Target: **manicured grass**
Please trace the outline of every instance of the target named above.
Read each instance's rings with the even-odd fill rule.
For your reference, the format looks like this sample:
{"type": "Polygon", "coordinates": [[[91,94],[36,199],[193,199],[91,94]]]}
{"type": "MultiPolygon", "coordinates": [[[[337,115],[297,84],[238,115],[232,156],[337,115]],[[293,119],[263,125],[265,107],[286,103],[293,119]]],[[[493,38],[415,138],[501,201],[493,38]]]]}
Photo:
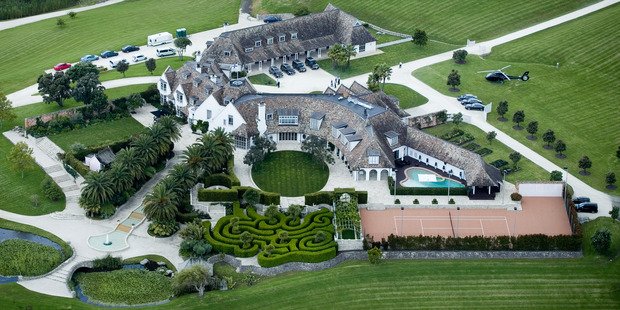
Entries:
{"type": "Polygon", "coordinates": [[[177,271],[175,266],[166,258],[162,256],[153,254],[149,254],[151,255],[144,255],[130,258],[126,259],[123,260],[123,264],[132,264],[139,263],[144,259],[146,259],[157,262],[162,262],[166,263],[166,267],[174,271],[175,272],[177,271]]]}
{"type": "Polygon", "coordinates": [[[259,73],[261,74],[253,75],[248,77],[249,81],[253,84],[260,85],[266,85],[271,86],[271,85],[275,86],[276,85],[276,81],[268,75],[263,73],[259,73]]]}
{"type": "Polygon", "coordinates": [[[508,0],[494,1],[490,3],[473,0],[455,1],[450,2],[413,0],[406,1],[392,0],[353,0],[262,0],[253,2],[253,13],[264,12],[276,13],[283,12],[293,12],[301,3],[305,5],[313,12],[323,11],[329,2],[361,20],[375,24],[386,29],[403,33],[413,34],[416,29],[421,29],[426,31],[432,39],[455,44],[465,45],[467,39],[480,41],[500,36],[578,9],[596,1],[593,0],[583,0],[565,1],[561,0],[543,1],[530,0],[517,2],[508,0]]]}
{"type": "Polygon", "coordinates": [[[317,161],[308,153],[296,151],[279,151],[268,154],[263,162],[256,164],[252,167],[252,177],[257,186],[264,191],[277,192],[286,197],[295,197],[321,190],[328,180],[329,170],[325,163],[317,161]]]}
{"type": "Polygon", "coordinates": [[[0,275],[11,276],[17,275],[28,276],[33,276],[42,275],[50,271],[60,264],[62,260],[62,254],[57,250],[50,246],[42,245],[38,243],[26,240],[14,239],[10,239],[0,243],[0,275]]]}
{"type": "Polygon", "coordinates": [[[403,38],[384,33],[378,34],[378,32],[372,28],[368,27],[367,29],[376,40],[377,40],[376,43],[379,44],[390,42],[402,39],[403,38]]]}
{"type": "Polygon", "coordinates": [[[108,96],[109,99],[111,100],[127,96],[135,93],[139,93],[146,90],[149,86],[153,85],[155,84],[138,84],[136,85],[132,85],[115,88],[106,89],[105,92],[108,96]]]}
{"type": "Polygon", "coordinates": [[[400,109],[407,109],[419,106],[424,104],[428,102],[427,98],[421,95],[410,88],[403,85],[397,84],[386,83],[384,87],[384,92],[390,95],[394,96],[398,98],[400,102],[400,109]]]}
{"type": "Polygon", "coordinates": [[[105,303],[116,304],[127,304],[132,305],[156,302],[166,300],[172,296],[171,279],[157,272],[153,272],[142,270],[130,269],[128,270],[118,270],[107,272],[79,273],[76,278],[85,295],[94,300],[105,303]]]}
{"type": "Polygon", "coordinates": [[[513,130],[513,122],[500,122],[495,111],[488,115],[488,120],[498,128],[561,167],[568,166],[570,173],[597,189],[616,195],[620,192],[619,188],[613,191],[605,189],[605,174],[611,170],[620,175],[620,161],[615,154],[620,142],[620,111],[617,107],[620,79],[617,73],[620,69],[620,63],[616,58],[620,40],[607,40],[608,33],[620,33],[620,26],[617,22],[620,6],[616,5],[579,19],[495,48],[487,60],[469,56],[467,65],[458,65],[448,61],[414,71],[415,76],[445,94],[455,96],[459,94],[447,91],[446,78],[451,69],[457,69],[461,75],[461,93],[476,93],[484,102],[494,102],[494,109],[499,101],[506,100],[510,103],[507,116],[510,120],[515,111],[524,110],[526,117],[524,125],[533,120],[539,121],[538,139],[534,142],[527,139],[527,132],[513,130]],[[477,71],[502,68],[507,65],[513,65],[505,71],[517,75],[529,70],[531,78],[528,82],[514,81],[502,84],[489,83],[477,71]],[[541,135],[548,129],[554,130],[557,138],[567,143],[566,159],[557,159],[554,151],[544,149],[541,135]],[[580,176],[577,162],[586,154],[593,162],[590,176],[580,176]],[[560,68],[555,67],[559,61],[560,68]]]}
{"type": "Polygon", "coordinates": [[[598,229],[602,228],[606,228],[610,230],[612,238],[612,240],[609,252],[610,256],[613,257],[620,255],[620,221],[616,221],[608,217],[598,217],[598,218],[583,224],[583,232],[584,236],[583,243],[583,251],[585,255],[597,255],[591,244],[591,238],[598,229]]]}
{"type": "Polygon", "coordinates": [[[412,43],[407,42],[379,49],[384,53],[351,60],[349,67],[341,67],[333,68],[331,59],[324,59],[319,61],[321,68],[334,75],[338,76],[342,79],[369,73],[372,71],[377,64],[385,63],[390,66],[394,66],[399,64],[399,62],[406,62],[445,52],[454,49],[458,48],[458,46],[439,42],[429,42],[427,46],[423,47],[416,46],[412,43]]]}
{"type": "Polygon", "coordinates": [[[172,1],[146,0],[133,0],[79,13],[75,19],[65,18],[66,26],[62,28],[56,26],[56,18],[41,21],[10,29],[0,31],[0,46],[3,52],[0,56],[0,89],[7,94],[35,83],[39,74],[61,62],[74,62],[86,54],[97,54],[106,49],[119,49],[126,44],[144,45],[148,35],[166,31],[174,34],[177,28],[185,27],[190,35],[198,32],[220,27],[225,21],[236,23],[241,0],[182,0],[172,1]],[[204,12],[209,12],[207,19],[204,12]]]}
{"type": "MultiPolygon", "coordinates": [[[[210,292],[202,299],[195,294],[182,296],[155,309],[241,309],[250,306],[260,308],[320,309],[329,308],[356,309],[466,308],[473,309],[515,309],[532,308],[593,309],[617,309],[620,305],[618,295],[620,263],[588,258],[582,259],[546,260],[414,260],[389,261],[374,267],[365,261],[353,261],[344,263],[334,268],[315,272],[299,272],[266,279],[251,287],[226,291],[210,292]]],[[[3,284],[0,305],[12,308],[24,308],[28,306],[46,308],[94,309],[94,307],[72,299],[49,296],[29,291],[17,284],[3,284]]]]}
{"type": "Polygon", "coordinates": [[[4,219],[0,218],[0,228],[31,233],[44,237],[58,244],[62,247],[65,258],[69,258],[73,255],[73,251],[70,245],[69,245],[64,241],[62,239],[51,233],[42,229],[32,226],[14,222],[4,219]]]}
{"type": "Polygon", "coordinates": [[[256,275],[249,273],[251,272],[237,273],[236,268],[226,263],[220,262],[213,265],[213,269],[214,275],[222,279],[227,279],[229,289],[236,289],[253,286],[263,279],[263,277],[256,275]]]}
{"type": "MultiPolygon", "coordinates": [[[[161,75],[168,66],[170,66],[175,69],[176,69],[182,66],[188,61],[193,60],[194,58],[186,56],[181,60],[178,56],[173,57],[159,58],[156,59],[156,69],[154,70],[152,75],[146,68],[144,62],[135,64],[131,62],[129,68],[125,73],[125,78],[135,77],[154,76],[156,77],[161,75]]],[[[100,72],[100,81],[104,81],[115,80],[124,78],[122,74],[114,69],[100,72]]]]}
{"type": "Polygon", "coordinates": [[[110,121],[106,121],[87,126],[81,129],[76,129],[58,134],[48,136],[48,138],[58,145],[61,148],[66,151],[69,150],[71,145],[77,142],[81,143],[87,146],[103,144],[105,141],[109,141],[123,139],[136,134],[140,133],[144,130],[144,126],[131,117],[122,118],[110,121]]]}
{"type": "MultiPolygon", "coordinates": [[[[483,157],[486,163],[490,163],[496,160],[501,159],[509,163],[504,169],[512,167],[512,162],[509,158],[509,154],[513,152],[513,150],[504,144],[496,140],[490,143],[486,139],[486,133],[474,126],[469,124],[461,124],[458,128],[470,134],[476,139],[472,141],[480,145],[479,149],[486,148],[493,150],[493,153],[483,157]]],[[[523,181],[548,181],[550,176],[548,172],[526,158],[522,158],[518,163],[518,165],[522,170],[506,175],[506,180],[512,183],[523,181]]],[[[439,137],[440,136],[445,133],[451,132],[454,126],[451,122],[447,124],[443,124],[435,127],[424,129],[425,132],[439,137]]]]}

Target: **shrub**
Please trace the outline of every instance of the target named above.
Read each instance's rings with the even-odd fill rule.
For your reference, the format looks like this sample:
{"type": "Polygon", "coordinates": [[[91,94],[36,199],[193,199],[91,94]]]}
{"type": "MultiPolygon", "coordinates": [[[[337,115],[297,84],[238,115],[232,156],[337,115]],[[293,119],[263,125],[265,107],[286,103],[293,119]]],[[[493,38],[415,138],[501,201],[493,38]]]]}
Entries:
{"type": "Polygon", "coordinates": [[[90,169],[82,162],[75,158],[73,154],[69,153],[66,153],[64,157],[64,162],[72,168],[78,173],[82,176],[85,177],[89,172],[90,174],[90,169]]]}
{"type": "MultiPolygon", "coordinates": [[[[383,245],[384,249],[388,248],[392,250],[459,250],[482,251],[578,251],[581,249],[582,239],[580,235],[563,235],[549,236],[541,234],[533,235],[505,236],[493,236],[489,237],[485,236],[452,237],[432,236],[398,236],[391,234],[388,238],[385,245],[383,245]]],[[[370,243],[373,244],[371,239],[370,243]]]]}
{"type": "Polygon", "coordinates": [[[510,195],[512,201],[521,201],[522,197],[522,195],[520,194],[515,192],[510,195]]]}
{"type": "Polygon", "coordinates": [[[260,194],[260,203],[264,205],[270,205],[274,204],[275,205],[279,205],[280,203],[280,199],[281,197],[279,193],[261,191],[260,194]]]}
{"type": "Polygon", "coordinates": [[[593,247],[597,253],[602,254],[607,254],[611,244],[611,232],[606,228],[599,228],[594,234],[591,238],[591,242],[593,247]]]}
{"type": "Polygon", "coordinates": [[[170,236],[176,232],[178,230],[179,226],[175,221],[173,221],[168,223],[162,222],[153,222],[149,224],[148,229],[148,233],[154,236],[159,237],[166,237],[170,236]]]}
{"type": "Polygon", "coordinates": [[[219,173],[217,174],[213,174],[206,177],[203,182],[205,188],[216,185],[224,186],[230,188],[232,188],[232,182],[231,178],[227,175],[223,173],[219,173]]]}
{"type": "Polygon", "coordinates": [[[486,148],[483,148],[476,151],[474,152],[477,154],[478,154],[483,157],[489,155],[493,153],[494,152],[490,149],[486,148]]]}
{"type": "Polygon", "coordinates": [[[413,202],[413,204],[419,204],[419,200],[418,199],[414,199],[413,202]]]}
{"type": "Polygon", "coordinates": [[[497,159],[489,164],[499,169],[500,168],[505,166],[509,163],[506,161],[501,159],[497,159]]]}
{"type": "Polygon", "coordinates": [[[93,270],[96,271],[110,271],[117,270],[122,268],[122,259],[119,257],[114,257],[108,254],[108,255],[103,258],[93,260],[93,270]]]}
{"type": "Polygon", "coordinates": [[[206,240],[202,239],[203,240],[186,239],[181,242],[179,250],[179,255],[185,259],[192,258],[204,258],[208,256],[212,251],[212,247],[206,240]]]}
{"type": "Polygon", "coordinates": [[[613,219],[617,220],[619,216],[620,211],[620,207],[616,206],[613,206],[611,211],[609,213],[612,219],[613,219]]]}
{"type": "Polygon", "coordinates": [[[438,204],[438,200],[435,198],[433,198],[432,203],[433,204],[438,204]]]}
{"type": "Polygon", "coordinates": [[[305,198],[305,205],[309,205],[309,206],[321,204],[330,204],[330,206],[333,202],[333,192],[320,191],[314,193],[306,194],[304,198],[305,198]]]}
{"type": "Polygon", "coordinates": [[[34,194],[30,196],[30,201],[32,206],[36,208],[40,206],[40,199],[38,195],[36,194],[34,194]]]}
{"type": "Polygon", "coordinates": [[[360,204],[364,204],[368,203],[368,192],[366,191],[356,191],[357,196],[359,205],[360,204]]]}
{"type": "Polygon", "coordinates": [[[373,247],[373,248],[367,251],[368,257],[369,262],[372,264],[377,264],[381,262],[382,257],[382,253],[380,249],[376,247],[373,247]]]}
{"type": "Polygon", "coordinates": [[[453,198],[450,198],[449,202],[447,203],[451,204],[455,204],[455,202],[453,198]]]}
{"type": "Polygon", "coordinates": [[[395,199],[394,204],[401,204],[400,200],[399,199],[395,199]]]}
{"type": "Polygon", "coordinates": [[[63,198],[64,198],[64,194],[61,188],[48,176],[42,181],[41,185],[41,189],[45,196],[49,199],[53,201],[57,201],[63,198]]]}
{"type": "Polygon", "coordinates": [[[235,189],[218,189],[210,190],[206,189],[202,189],[198,191],[198,200],[201,201],[238,201],[238,191],[235,189]]]}

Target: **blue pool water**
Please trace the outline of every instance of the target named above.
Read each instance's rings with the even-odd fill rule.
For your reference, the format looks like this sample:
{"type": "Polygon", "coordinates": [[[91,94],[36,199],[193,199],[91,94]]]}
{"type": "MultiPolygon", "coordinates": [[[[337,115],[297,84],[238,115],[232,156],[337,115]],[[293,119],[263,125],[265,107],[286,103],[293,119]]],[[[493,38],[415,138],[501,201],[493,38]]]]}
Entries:
{"type": "Polygon", "coordinates": [[[403,181],[401,181],[401,186],[406,187],[422,187],[445,188],[449,187],[454,188],[459,188],[466,187],[459,182],[455,181],[451,179],[447,179],[434,173],[432,171],[420,168],[409,168],[404,172],[407,178],[403,181]],[[424,180],[424,177],[420,177],[420,175],[434,175],[436,179],[436,182],[428,181],[424,180]]]}

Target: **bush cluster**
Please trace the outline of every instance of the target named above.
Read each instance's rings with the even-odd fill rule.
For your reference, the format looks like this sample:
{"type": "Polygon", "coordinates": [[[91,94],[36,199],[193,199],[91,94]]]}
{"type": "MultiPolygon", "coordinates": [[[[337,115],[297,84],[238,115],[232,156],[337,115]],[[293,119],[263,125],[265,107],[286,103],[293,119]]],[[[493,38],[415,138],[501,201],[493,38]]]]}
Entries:
{"type": "MultiPolygon", "coordinates": [[[[421,188],[407,187],[397,186],[396,191],[396,195],[423,195],[427,196],[434,195],[439,196],[448,194],[448,188],[421,188]]],[[[466,196],[468,193],[468,187],[459,187],[457,188],[450,188],[450,195],[459,196],[466,196]]],[[[392,177],[388,177],[388,185],[390,193],[394,193],[394,181],[392,177]]]]}
{"type": "Polygon", "coordinates": [[[96,271],[110,271],[117,270],[122,268],[122,259],[119,257],[114,257],[110,255],[108,255],[103,258],[93,260],[93,270],[96,271]]]}
{"type": "Polygon", "coordinates": [[[48,176],[42,181],[41,186],[42,191],[45,196],[46,197],[52,201],[56,201],[60,200],[64,198],[64,194],[61,188],[48,176]]]}
{"type": "Polygon", "coordinates": [[[304,195],[305,201],[305,205],[313,205],[326,204],[331,205],[336,197],[340,197],[342,194],[347,193],[352,197],[356,197],[359,204],[364,204],[368,203],[368,191],[356,191],[355,188],[336,188],[332,191],[322,191],[311,193],[304,195]]]}
{"type": "Polygon", "coordinates": [[[36,137],[40,137],[69,131],[86,127],[86,126],[98,123],[119,119],[130,116],[129,110],[119,109],[111,105],[107,110],[96,112],[93,107],[89,105],[87,105],[76,108],[74,113],[71,117],[62,115],[57,115],[47,122],[43,122],[40,117],[36,118],[36,124],[27,129],[28,133],[36,137]]]}
{"type": "MultiPolygon", "coordinates": [[[[202,189],[198,191],[198,201],[221,202],[233,202],[242,200],[243,195],[248,189],[252,189],[252,187],[246,186],[233,186],[232,188],[227,190],[225,189],[202,189]]],[[[279,205],[281,197],[279,193],[267,192],[256,189],[260,195],[260,203],[266,205],[279,205]]]]}

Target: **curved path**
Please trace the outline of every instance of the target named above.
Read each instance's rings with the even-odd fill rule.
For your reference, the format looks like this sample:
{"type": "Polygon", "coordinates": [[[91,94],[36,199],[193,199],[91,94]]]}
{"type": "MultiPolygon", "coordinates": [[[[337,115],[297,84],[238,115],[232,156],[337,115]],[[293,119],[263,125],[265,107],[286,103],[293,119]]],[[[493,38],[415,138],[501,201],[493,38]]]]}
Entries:
{"type": "Polygon", "coordinates": [[[125,0],[106,0],[108,1],[101,2],[94,5],[79,7],[75,7],[58,11],[47,13],[31,16],[15,19],[0,22],[0,31],[3,30],[12,28],[27,24],[32,23],[51,18],[63,16],[67,15],[70,11],[76,12],[80,12],[102,7],[118,3],[125,0]]]}

